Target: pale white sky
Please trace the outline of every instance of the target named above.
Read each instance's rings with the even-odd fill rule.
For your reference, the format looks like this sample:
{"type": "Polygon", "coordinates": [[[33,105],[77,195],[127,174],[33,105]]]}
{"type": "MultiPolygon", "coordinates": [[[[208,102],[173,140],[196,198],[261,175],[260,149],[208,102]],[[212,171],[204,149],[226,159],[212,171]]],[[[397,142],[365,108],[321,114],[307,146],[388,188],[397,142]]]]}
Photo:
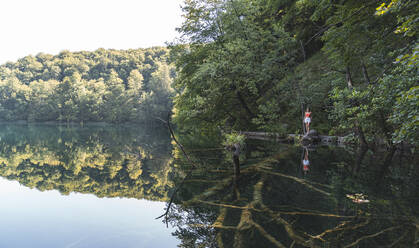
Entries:
{"type": "Polygon", "coordinates": [[[84,50],[92,51],[101,48],[127,49],[132,48],[145,48],[153,46],[163,45],[167,41],[172,41],[177,35],[175,29],[182,23],[180,6],[184,0],[0,0],[0,64],[10,61],[14,61],[27,55],[35,55],[41,52],[45,53],[56,54],[63,50],[77,51],[84,50]]]}

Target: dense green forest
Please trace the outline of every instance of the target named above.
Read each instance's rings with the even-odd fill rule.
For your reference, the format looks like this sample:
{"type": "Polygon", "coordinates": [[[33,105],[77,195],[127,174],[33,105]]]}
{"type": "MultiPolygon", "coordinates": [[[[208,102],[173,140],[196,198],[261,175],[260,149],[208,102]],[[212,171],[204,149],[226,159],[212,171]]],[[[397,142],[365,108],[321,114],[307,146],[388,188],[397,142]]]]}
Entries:
{"type": "Polygon", "coordinates": [[[419,120],[418,25],[419,6],[416,1],[402,0],[231,0],[186,0],[183,8],[185,20],[179,30],[181,37],[173,46],[172,52],[176,58],[177,76],[174,86],[177,92],[174,111],[176,120],[183,130],[191,130],[200,123],[199,127],[222,127],[237,130],[263,130],[287,133],[301,133],[303,111],[308,106],[313,113],[313,128],[324,134],[348,135],[356,141],[368,146],[384,142],[389,146],[403,142],[419,144],[419,120]]]}
{"type": "Polygon", "coordinates": [[[124,51],[99,49],[93,52],[72,52],[64,51],[55,56],[41,53],[35,56],[27,56],[14,63],[10,62],[0,66],[0,120],[12,121],[17,120],[40,121],[61,121],[72,122],[103,121],[116,123],[129,122],[142,122],[166,115],[171,108],[171,101],[170,96],[172,92],[171,84],[174,76],[174,68],[168,61],[168,49],[159,47],[146,49],[128,50],[124,51]]]}
{"type": "Polygon", "coordinates": [[[75,122],[100,121],[119,123],[128,122],[142,122],[165,116],[172,108],[179,130],[207,129],[260,130],[287,133],[301,133],[303,110],[309,107],[313,113],[312,128],[323,134],[343,135],[366,146],[385,142],[389,147],[402,142],[418,145],[419,139],[419,110],[418,35],[419,5],[410,0],[214,0],[185,0],[183,6],[184,22],[178,29],[181,37],[168,48],[154,48],[122,51],[100,49],[93,52],[62,52],[56,56],[44,54],[26,57],[0,66],[0,120],[57,121],[75,122]]]}

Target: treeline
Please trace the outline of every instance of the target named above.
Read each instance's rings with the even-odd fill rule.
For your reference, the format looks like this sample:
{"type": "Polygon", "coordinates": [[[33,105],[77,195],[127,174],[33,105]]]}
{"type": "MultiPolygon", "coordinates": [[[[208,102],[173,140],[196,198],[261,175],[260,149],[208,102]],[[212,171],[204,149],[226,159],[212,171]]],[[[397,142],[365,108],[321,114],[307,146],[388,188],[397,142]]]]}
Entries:
{"type": "Polygon", "coordinates": [[[147,49],[127,50],[111,50],[99,49],[93,52],[72,52],[64,51],[55,56],[41,53],[35,56],[27,56],[14,63],[10,62],[0,66],[0,120],[11,121],[17,120],[40,121],[59,121],[72,122],[103,121],[115,123],[130,122],[143,122],[159,117],[166,116],[171,107],[172,82],[174,75],[174,68],[168,61],[168,48],[155,47],[147,49]]]}
{"type": "Polygon", "coordinates": [[[175,99],[175,117],[184,129],[200,121],[200,127],[224,127],[240,130],[267,130],[287,133],[302,132],[302,113],[308,106],[313,113],[312,127],[322,133],[348,135],[367,146],[384,141],[390,146],[403,142],[419,145],[419,105],[418,40],[419,6],[416,1],[402,0],[350,0],[340,1],[318,0],[231,0],[186,0],[183,9],[186,20],[179,29],[183,38],[173,46],[173,54],[177,56],[177,78],[174,87],[180,92],[175,99]]]}

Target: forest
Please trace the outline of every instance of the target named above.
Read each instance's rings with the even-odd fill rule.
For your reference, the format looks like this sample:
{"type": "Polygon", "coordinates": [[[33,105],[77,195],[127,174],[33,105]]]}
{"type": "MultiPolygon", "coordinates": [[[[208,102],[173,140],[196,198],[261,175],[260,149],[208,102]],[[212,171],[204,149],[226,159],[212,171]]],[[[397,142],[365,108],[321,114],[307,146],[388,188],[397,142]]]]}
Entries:
{"type": "Polygon", "coordinates": [[[308,107],[313,114],[313,128],[322,134],[343,136],[364,146],[372,146],[385,143],[389,148],[401,143],[417,145],[419,141],[418,57],[419,49],[417,32],[419,7],[415,1],[403,0],[185,0],[182,7],[184,22],[178,29],[180,36],[166,48],[160,47],[122,51],[101,49],[91,52],[74,52],[64,51],[57,55],[40,54],[26,57],[0,66],[0,119],[6,121],[24,120],[33,121],[89,122],[98,121],[115,123],[142,122],[165,118],[170,110],[180,132],[207,130],[265,131],[283,133],[301,133],[303,111],[308,107]]]}
{"type": "Polygon", "coordinates": [[[186,0],[183,8],[185,20],[179,30],[181,38],[175,42],[171,51],[176,59],[177,75],[174,86],[177,92],[174,102],[175,120],[185,132],[196,129],[196,123],[202,123],[199,128],[206,127],[210,129],[222,127],[228,130],[259,130],[283,133],[301,133],[304,110],[308,107],[313,114],[312,125],[319,133],[346,136],[356,142],[369,147],[379,143],[392,147],[403,142],[417,145],[419,141],[419,118],[418,29],[419,6],[416,1],[401,0],[250,0],[186,0]]]}
{"type": "Polygon", "coordinates": [[[74,52],[64,51],[55,56],[41,53],[35,56],[27,56],[13,63],[9,62],[0,67],[0,120],[9,121],[23,120],[32,121],[93,122],[101,121],[113,123],[134,122],[144,122],[152,120],[157,117],[166,116],[171,107],[170,97],[173,91],[171,85],[174,75],[174,68],[168,61],[168,48],[155,47],[147,49],[125,50],[111,50],[99,49],[93,52],[74,52]]]}
{"type": "MultiPolygon", "coordinates": [[[[419,48],[418,39],[419,5],[416,0],[184,0],[182,7],[184,21],[178,28],[179,37],[166,46],[125,50],[105,49],[75,52],[63,51],[55,55],[40,53],[0,65],[0,177],[40,191],[56,190],[65,196],[74,192],[102,197],[132,198],[168,202],[161,215],[149,216],[177,229],[171,233],[181,242],[180,247],[416,247],[419,243],[418,153],[419,137],[419,48]],[[303,133],[303,120],[306,109],[312,112],[311,128],[323,135],[338,136],[344,140],[343,145],[304,145],[296,135],[285,143],[246,139],[242,131],[274,132],[277,139],[303,133]]],[[[128,240],[125,229],[115,235],[128,240]]],[[[145,220],[135,226],[148,225],[145,220]]]]}

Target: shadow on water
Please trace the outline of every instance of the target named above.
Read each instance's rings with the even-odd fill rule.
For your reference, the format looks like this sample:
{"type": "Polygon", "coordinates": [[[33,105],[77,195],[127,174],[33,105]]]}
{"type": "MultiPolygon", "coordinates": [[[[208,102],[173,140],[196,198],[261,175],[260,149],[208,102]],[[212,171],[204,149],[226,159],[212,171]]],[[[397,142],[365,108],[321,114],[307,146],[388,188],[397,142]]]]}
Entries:
{"type": "MultiPolygon", "coordinates": [[[[419,238],[418,185],[419,170],[415,164],[413,155],[402,155],[394,151],[386,154],[374,154],[370,151],[364,150],[353,152],[338,147],[300,147],[252,141],[240,157],[240,175],[234,172],[235,157],[231,156],[231,152],[214,149],[195,149],[190,153],[191,157],[199,167],[187,179],[179,190],[175,202],[168,214],[168,221],[178,229],[174,234],[182,241],[182,247],[372,247],[417,247],[419,238]]],[[[179,152],[175,160],[178,169],[188,172],[191,168],[179,152]]]]}

